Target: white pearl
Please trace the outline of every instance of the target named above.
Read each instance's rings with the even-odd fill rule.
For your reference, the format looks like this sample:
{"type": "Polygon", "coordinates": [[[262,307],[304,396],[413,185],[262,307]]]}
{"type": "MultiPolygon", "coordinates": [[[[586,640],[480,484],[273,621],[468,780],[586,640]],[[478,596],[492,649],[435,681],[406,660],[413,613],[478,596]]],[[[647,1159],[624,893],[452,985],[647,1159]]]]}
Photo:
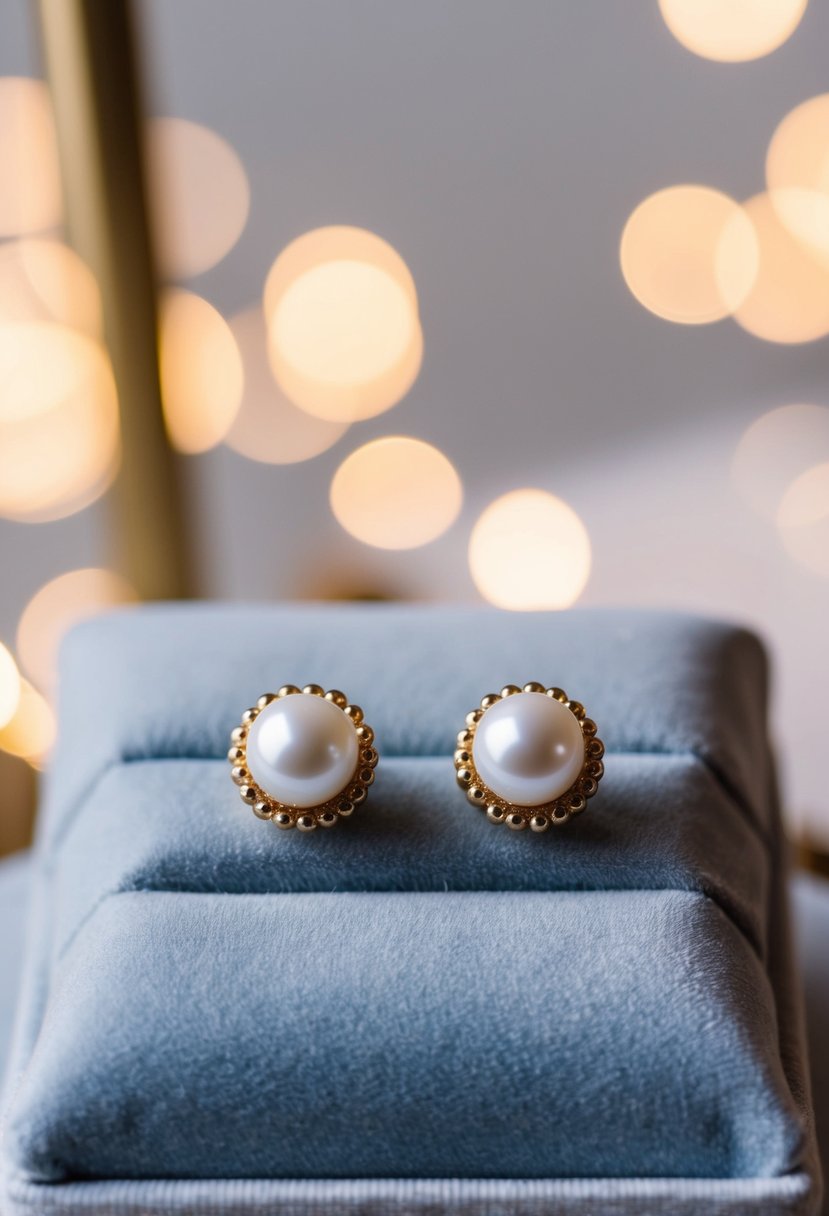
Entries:
{"type": "Polygon", "coordinates": [[[308,694],[292,694],[271,702],[261,711],[249,730],[246,751],[248,769],[255,783],[269,796],[289,807],[307,808],[319,805],[338,795],[348,785],[357,767],[358,743],[354,725],[337,705],[319,696],[308,694]]]}
{"type": "Polygon", "coordinates": [[[584,741],[580,725],[573,713],[562,703],[542,693],[526,692],[505,697],[487,710],[477,725],[473,746],[473,759],[481,779],[495,794],[516,806],[538,806],[552,801],[568,790],[579,777],[585,758],[584,741]]]}

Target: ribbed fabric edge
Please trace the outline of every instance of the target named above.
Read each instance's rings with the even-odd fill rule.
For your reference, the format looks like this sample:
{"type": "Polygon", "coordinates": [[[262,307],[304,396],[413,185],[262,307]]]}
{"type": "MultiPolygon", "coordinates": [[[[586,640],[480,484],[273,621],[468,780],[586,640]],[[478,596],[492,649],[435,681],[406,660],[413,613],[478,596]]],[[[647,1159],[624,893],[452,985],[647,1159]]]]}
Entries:
{"type": "Polygon", "coordinates": [[[78,1182],[49,1186],[14,1179],[5,1188],[3,1216],[88,1216],[144,1216],[148,1213],[178,1216],[232,1216],[237,1213],[253,1216],[426,1216],[447,1212],[478,1216],[642,1216],[748,1216],[761,1212],[766,1216],[800,1215],[810,1211],[811,1178],[800,1172],[782,1178],[703,1180],[676,1179],[514,1180],[254,1180],[78,1182]]]}

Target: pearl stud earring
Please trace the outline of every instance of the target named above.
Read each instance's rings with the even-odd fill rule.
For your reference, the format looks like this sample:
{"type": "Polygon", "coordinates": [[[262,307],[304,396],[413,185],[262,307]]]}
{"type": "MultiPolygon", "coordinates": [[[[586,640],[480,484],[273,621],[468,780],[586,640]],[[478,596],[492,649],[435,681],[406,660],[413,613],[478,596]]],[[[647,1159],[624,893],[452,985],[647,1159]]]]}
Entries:
{"type": "Polygon", "coordinates": [[[484,810],[489,820],[520,831],[528,826],[535,832],[545,832],[551,824],[558,827],[586,808],[587,800],[596,794],[603,771],[604,744],[596,736],[597,728],[580,703],[569,700],[563,690],[533,682],[522,686],[508,685],[498,694],[487,694],[467,716],[465,729],[460,732],[454,757],[457,780],[472,805],[484,810]]]}
{"type": "Polygon", "coordinates": [[[255,706],[244,711],[240,725],[233,730],[228,758],[242,800],[251,806],[255,815],[284,829],[295,827],[304,832],[335,825],[340,818],[347,818],[366,797],[378,759],[372,728],[364,722],[363,711],[338,690],[325,691],[320,685],[308,684],[303,689],[288,684],[259,698],[255,706]]]}

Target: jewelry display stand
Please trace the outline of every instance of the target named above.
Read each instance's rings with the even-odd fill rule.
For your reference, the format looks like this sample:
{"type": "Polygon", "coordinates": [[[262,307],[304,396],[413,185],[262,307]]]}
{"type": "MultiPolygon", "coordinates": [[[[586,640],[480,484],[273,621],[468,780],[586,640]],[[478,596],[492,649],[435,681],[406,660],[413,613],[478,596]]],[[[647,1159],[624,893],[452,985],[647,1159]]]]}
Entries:
{"type": "Polygon", "coordinates": [[[442,606],[352,605],[260,607],[179,605],[136,608],[82,624],[63,652],[59,745],[40,819],[27,971],[3,1101],[0,1200],[3,1215],[163,1213],[310,1216],[463,1213],[473,1216],[700,1216],[815,1212],[819,1198],[797,985],[792,973],[784,891],[786,862],[766,727],[766,660],[757,639],[736,627],[672,613],[588,610],[557,614],[515,614],[442,606]],[[589,707],[607,749],[601,790],[582,815],[538,835],[489,823],[456,786],[453,756],[459,723],[487,689],[532,678],[567,688],[589,707]],[[263,689],[313,682],[348,690],[374,726],[380,759],[369,800],[331,830],[281,832],[241,804],[225,760],[230,730],[263,689]]]}

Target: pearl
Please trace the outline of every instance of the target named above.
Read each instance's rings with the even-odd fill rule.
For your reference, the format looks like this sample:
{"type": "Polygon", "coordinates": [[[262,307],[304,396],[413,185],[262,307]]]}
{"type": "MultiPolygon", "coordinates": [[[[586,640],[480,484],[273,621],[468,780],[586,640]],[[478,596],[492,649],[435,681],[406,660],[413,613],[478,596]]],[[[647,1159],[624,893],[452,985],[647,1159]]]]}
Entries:
{"type": "Polygon", "coordinates": [[[296,693],[269,703],[258,715],[249,730],[246,753],[247,768],[256,784],[268,795],[286,806],[304,808],[317,806],[335,797],[348,786],[355,772],[358,761],[358,743],[354,725],[337,705],[316,695],[296,693]]]}
{"type": "Polygon", "coordinates": [[[585,758],[584,738],[578,720],[564,704],[542,693],[522,692],[504,698],[486,711],[477,726],[472,750],[474,762],[481,779],[496,795],[516,806],[538,806],[552,801],[567,791],[579,777],[585,758]]]}

